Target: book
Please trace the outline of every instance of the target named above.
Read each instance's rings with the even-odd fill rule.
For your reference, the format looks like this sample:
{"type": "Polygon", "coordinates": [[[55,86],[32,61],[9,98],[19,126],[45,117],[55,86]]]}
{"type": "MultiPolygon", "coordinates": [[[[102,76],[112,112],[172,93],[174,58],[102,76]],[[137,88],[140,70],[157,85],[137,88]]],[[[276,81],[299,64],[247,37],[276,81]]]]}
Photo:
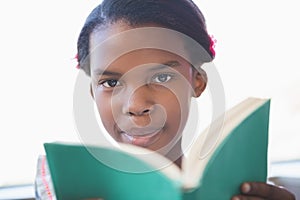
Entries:
{"type": "Polygon", "coordinates": [[[58,200],[100,198],[107,200],[145,200],[164,200],[168,199],[177,200],[192,200],[196,199],[205,200],[226,200],[239,193],[240,184],[246,181],[259,181],[266,182],[267,176],[267,158],[270,99],[248,98],[226,112],[207,127],[193,143],[188,154],[183,157],[181,168],[160,154],[144,148],[128,144],[120,144],[120,148],[113,148],[109,146],[76,144],[60,142],[45,143],[44,146],[55,191],[58,200]]]}

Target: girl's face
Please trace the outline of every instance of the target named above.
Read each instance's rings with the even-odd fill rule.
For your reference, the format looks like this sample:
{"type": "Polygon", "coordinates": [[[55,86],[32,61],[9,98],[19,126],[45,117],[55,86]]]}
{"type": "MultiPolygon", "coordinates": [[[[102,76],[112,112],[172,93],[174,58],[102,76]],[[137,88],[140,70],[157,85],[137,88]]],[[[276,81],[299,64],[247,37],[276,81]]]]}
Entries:
{"type": "Polygon", "coordinates": [[[190,102],[192,96],[198,97],[204,89],[206,85],[202,75],[197,72],[188,62],[177,55],[162,50],[154,49],[140,49],[126,53],[118,57],[108,64],[103,64],[103,60],[110,54],[113,48],[120,48],[131,43],[124,38],[113,40],[111,47],[103,49],[99,51],[95,50],[103,41],[116,34],[132,28],[121,22],[117,22],[107,27],[103,30],[95,31],[90,38],[90,49],[92,52],[90,56],[92,87],[93,96],[95,100],[100,116],[104,126],[108,132],[117,142],[128,143],[148,148],[152,150],[164,152],[164,147],[171,148],[180,141],[182,131],[186,122],[189,110],[190,102]]]}

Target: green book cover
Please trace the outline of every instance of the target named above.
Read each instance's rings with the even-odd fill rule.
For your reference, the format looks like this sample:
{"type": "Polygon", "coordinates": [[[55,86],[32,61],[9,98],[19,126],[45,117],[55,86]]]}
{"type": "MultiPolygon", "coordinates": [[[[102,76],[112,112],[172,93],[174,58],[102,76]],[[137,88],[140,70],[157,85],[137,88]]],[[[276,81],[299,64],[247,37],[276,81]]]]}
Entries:
{"type": "Polygon", "coordinates": [[[245,181],[266,181],[267,175],[267,160],[269,116],[270,100],[266,99],[248,98],[224,114],[225,118],[221,117],[207,128],[194,143],[188,155],[184,157],[181,170],[161,155],[142,148],[131,145],[123,145],[128,149],[124,151],[104,146],[86,146],[78,144],[70,144],[57,142],[44,144],[50,171],[56,194],[58,200],[97,198],[101,198],[105,200],[148,200],[164,200],[168,199],[177,200],[193,200],[197,199],[204,200],[226,200],[238,193],[240,184],[245,181]],[[151,153],[149,159],[133,153],[134,151],[151,153]],[[156,169],[160,162],[171,163],[164,168],[156,169]]]}

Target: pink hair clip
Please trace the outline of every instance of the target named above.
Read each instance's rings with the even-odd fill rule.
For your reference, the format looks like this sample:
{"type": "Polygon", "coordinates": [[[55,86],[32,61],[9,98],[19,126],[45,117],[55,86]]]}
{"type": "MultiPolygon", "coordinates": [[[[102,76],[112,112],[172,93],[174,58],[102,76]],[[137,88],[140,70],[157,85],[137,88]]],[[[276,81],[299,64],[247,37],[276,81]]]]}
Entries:
{"type": "Polygon", "coordinates": [[[216,55],[215,50],[215,45],[217,41],[214,37],[215,36],[211,35],[209,36],[210,40],[210,45],[209,49],[211,53],[213,56],[214,57],[215,57],[215,53],[216,55]]]}
{"type": "Polygon", "coordinates": [[[76,68],[79,69],[80,69],[80,67],[78,57],[78,52],[73,59],[76,59],[77,63],[76,68]]]}

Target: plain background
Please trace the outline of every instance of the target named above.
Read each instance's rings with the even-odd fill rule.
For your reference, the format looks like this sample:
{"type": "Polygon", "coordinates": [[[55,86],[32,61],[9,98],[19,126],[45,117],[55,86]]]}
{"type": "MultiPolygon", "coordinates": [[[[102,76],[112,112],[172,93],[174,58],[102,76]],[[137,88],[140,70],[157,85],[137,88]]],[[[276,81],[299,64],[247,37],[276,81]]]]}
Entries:
{"type": "MultiPolygon", "coordinates": [[[[2,0],[0,4],[0,18],[1,30],[0,45],[1,57],[0,90],[1,94],[0,115],[0,156],[1,160],[0,169],[0,186],[25,183],[33,183],[34,180],[37,156],[44,153],[42,143],[56,140],[73,141],[78,140],[73,121],[72,100],[74,83],[78,72],[75,60],[77,37],[87,15],[100,1],[94,0],[78,0],[74,1],[58,0],[2,0]]],[[[297,0],[255,0],[249,1],[229,0],[225,1],[209,0],[195,0],[206,17],[209,32],[217,39],[215,64],[221,76],[225,90],[227,109],[248,96],[265,97],[272,97],[272,103],[270,129],[270,147],[269,156],[271,161],[290,160],[300,159],[299,141],[300,119],[300,63],[299,58],[300,32],[297,20],[300,16],[297,0]]]]}

